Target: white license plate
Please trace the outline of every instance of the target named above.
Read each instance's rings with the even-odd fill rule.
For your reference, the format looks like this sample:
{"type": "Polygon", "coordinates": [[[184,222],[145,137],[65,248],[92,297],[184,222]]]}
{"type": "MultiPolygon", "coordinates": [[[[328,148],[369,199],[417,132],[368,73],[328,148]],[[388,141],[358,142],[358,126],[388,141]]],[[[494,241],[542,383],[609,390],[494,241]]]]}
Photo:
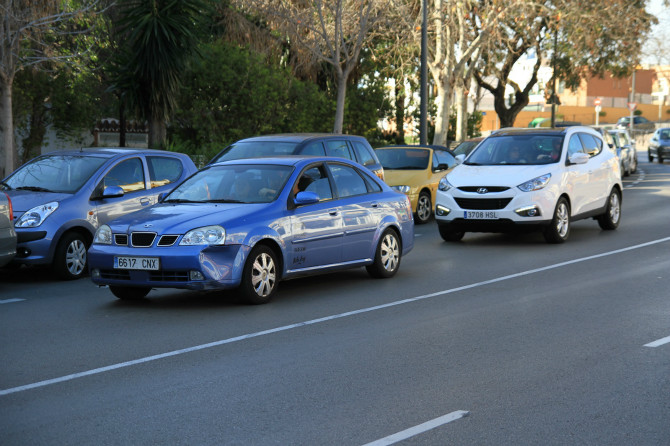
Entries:
{"type": "Polygon", "coordinates": [[[494,220],[499,218],[497,212],[493,211],[464,211],[464,219],[481,219],[494,220]]]}
{"type": "Polygon", "coordinates": [[[159,258],[153,257],[136,257],[118,256],[114,256],[114,268],[117,269],[140,270],[160,270],[160,265],[159,258]]]}

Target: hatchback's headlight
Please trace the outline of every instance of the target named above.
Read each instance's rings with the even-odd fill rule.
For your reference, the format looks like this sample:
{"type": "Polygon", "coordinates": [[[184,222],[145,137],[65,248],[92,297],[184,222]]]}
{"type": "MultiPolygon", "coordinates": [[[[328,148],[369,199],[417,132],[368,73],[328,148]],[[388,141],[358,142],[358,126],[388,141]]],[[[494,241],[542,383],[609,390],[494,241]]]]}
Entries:
{"type": "Polygon", "coordinates": [[[194,229],[186,233],[180,242],[180,245],[222,245],[225,241],[225,229],[217,225],[212,226],[208,226],[194,229]]]}
{"type": "Polygon", "coordinates": [[[112,242],[112,232],[111,228],[107,225],[101,225],[96,231],[93,242],[95,244],[105,244],[110,245],[112,242]]]}
{"type": "Polygon", "coordinates": [[[406,194],[410,192],[410,186],[406,185],[398,185],[396,186],[391,186],[393,190],[406,194]]]}
{"type": "Polygon", "coordinates": [[[543,188],[548,184],[552,174],[546,174],[541,176],[540,176],[517,186],[521,191],[526,192],[534,191],[539,190],[543,188]]]}
{"type": "Polygon", "coordinates": [[[440,180],[438,185],[438,189],[441,191],[447,191],[453,187],[449,182],[448,183],[447,177],[445,174],[440,180]]]}
{"type": "Polygon", "coordinates": [[[47,217],[53,213],[58,208],[59,204],[58,202],[50,202],[33,208],[24,213],[15,224],[16,227],[27,228],[37,227],[41,225],[47,217]]]}

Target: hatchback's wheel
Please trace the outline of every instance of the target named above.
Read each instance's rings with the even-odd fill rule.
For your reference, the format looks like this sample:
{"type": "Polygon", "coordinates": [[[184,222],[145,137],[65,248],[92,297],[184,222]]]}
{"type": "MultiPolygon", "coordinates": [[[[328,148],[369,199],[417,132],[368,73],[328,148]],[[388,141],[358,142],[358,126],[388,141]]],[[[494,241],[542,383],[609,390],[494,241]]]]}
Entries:
{"type": "Polygon", "coordinates": [[[652,155],[650,150],[648,148],[648,160],[649,162],[653,162],[654,158],[653,155],[652,155]]]}
{"type": "Polygon", "coordinates": [[[617,228],[619,224],[621,216],[621,197],[619,192],[615,189],[613,189],[609,196],[605,213],[597,217],[598,222],[600,227],[605,230],[613,230],[617,228]]]}
{"type": "Polygon", "coordinates": [[[464,237],[465,231],[456,231],[449,229],[447,225],[438,225],[438,229],[440,234],[444,241],[459,241],[464,237]]]}
{"type": "Polygon", "coordinates": [[[109,287],[113,295],[122,300],[140,300],[146,297],[146,296],[150,291],[152,287],[136,287],[114,286],[109,287]]]}
{"type": "Polygon", "coordinates": [[[629,173],[625,166],[623,162],[621,162],[620,165],[621,178],[623,178],[629,175],[629,173]]]}
{"type": "Polygon", "coordinates": [[[88,243],[84,236],[75,232],[65,233],[59,242],[55,251],[53,263],[54,272],[63,280],[71,280],[81,278],[87,271],[87,253],[88,243]]]}
{"type": "Polygon", "coordinates": [[[277,270],[277,262],[275,253],[269,247],[262,245],[258,245],[251,250],[244,268],[242,280],[240,288],[246,301],[251,304],[263,304],[270,301],[276,290],[279,276],[277,270]]]}
{"type": "Polygon", "coordinates": [[[544,234],[545,239],[548,243],[552,243],[556,244],[565,242],[568,238],[570,230],[570,208],[566,199],[562,197],[558,201],[555,210],[553,218],[549,226],[545,229],[544,234]]]}
{"type": "Polygon", "coordinates": [[[657,154],[658,162],[659,164],[663,164],[664,160],[664,159],[660,150],[659,150],[657,154]]]}
{"type": "Polygon", "coordinates": [[[422,224],[427,223],[430,218],[432,210],[432,206],[430,194],[426,192],[421,192],[419,196],[417,204],[416,217],[417,217],[415,222],[418,224],[422,224]]]}
{"type": "Polygon", "coordinates": [[[387,229],[382,235],[377,247],[373,264],[366,267],[367,271],[372,277],[381,278],[389,278],[396,274],[401,260],[401,245],[397,233],[391,229],[387,229]]]}

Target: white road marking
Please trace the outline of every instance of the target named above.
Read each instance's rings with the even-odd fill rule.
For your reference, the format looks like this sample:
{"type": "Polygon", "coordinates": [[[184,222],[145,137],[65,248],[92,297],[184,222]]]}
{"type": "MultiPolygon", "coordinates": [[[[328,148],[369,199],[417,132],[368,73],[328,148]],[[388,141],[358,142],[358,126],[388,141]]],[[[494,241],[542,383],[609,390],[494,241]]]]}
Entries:
{"type": "Polygon", "coordinates": [[[639,174],[637,179],[629,185],[623,187],[626,188],[630,188],[634,187],[641,182],[643,182],[645,179],[645,171],[641,169],[638,169],[639,174]]]}
{"type": "Polygon", "coordinates": [[[17,302],[23,301],[26,299],[14,298],[9,298],[11,299],[0,300],[0,304],[3,304],[17,302]]]}
{"type": "Polygon", "coordinates": [[[471,289],[487,285],[554,269],[650,246],[670,241],[670,237],[656,240],[616,250],[568,261],[471,284],[383,304],[292,324],[204,344],[137,359],[51,379],[12,388],[0,390],[0,396],[6,395],[89,376],[144,363],[223,345],[271,334],[290,330],[298,328],[384,309],[471,289]]]}
{"type": "Polygon", "coordinates": [[[363,445],[364,446],[383,446],[390,445],[409,438],[443,425],[464,417],[469,415],[468,411],[460,410],[445,415],[405,430],[386,437],[363,445]]]}
{"type": "Polygon", "coordinates": [[[658,347],[662,345],[670,343],[670,336],[663,338],[650,343],[644,345],[644,347],[658,347]]]}

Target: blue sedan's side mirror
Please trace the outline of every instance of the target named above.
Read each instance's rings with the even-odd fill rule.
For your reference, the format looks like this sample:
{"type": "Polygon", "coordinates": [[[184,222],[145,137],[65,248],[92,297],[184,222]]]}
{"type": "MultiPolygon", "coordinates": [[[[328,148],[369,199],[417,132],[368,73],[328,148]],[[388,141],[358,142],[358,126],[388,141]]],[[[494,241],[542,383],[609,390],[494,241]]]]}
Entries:
{"type": "Polygon", "coordinates": [[[314,192],[308,191],[298,192],[294,201],[296,205],[304,205],[311,204],[319,202],[319,196],[314,192]]]}
{"type": "Polygon", "coordinates": [[[163,192],[159,194],[157,198],[157,202],[162,202],[164,198],[168,195],[169,192],[163,192]]]}
{"type": "Polygon", "coordinates": [[[104,189],[102,196],[102,198],[115,198],[124,196],[124,192],[122,188],[118,186],[109,186],[104,189]]]}

